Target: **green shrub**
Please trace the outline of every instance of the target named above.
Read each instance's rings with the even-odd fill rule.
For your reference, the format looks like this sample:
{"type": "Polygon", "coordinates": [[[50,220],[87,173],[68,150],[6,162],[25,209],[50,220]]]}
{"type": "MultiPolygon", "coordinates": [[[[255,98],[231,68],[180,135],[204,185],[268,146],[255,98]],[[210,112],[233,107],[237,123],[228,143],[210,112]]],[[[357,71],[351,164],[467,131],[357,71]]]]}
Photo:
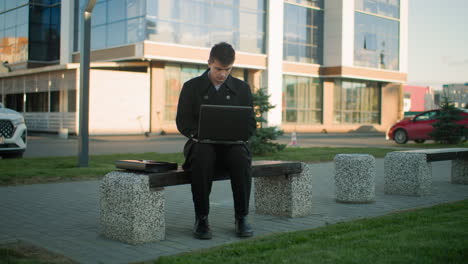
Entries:
{"type": "Polygon", "coordinates": [[[436,122],[432,124],[434,130],[428,134],[433,137],[436,142],[444,144],[457,144],[466,139],[468,135],[468,129],[461,124],[457,124],[456,122],[464,118],[459,114],[463,111],[455,107],[453,103],[449,101],[448,97],[443,97],[443,100],[440,106],[441,110],[436,122]]]}
{"type": "Polygon", "coordinates": [[[256,117],[257,124],[257,128],[255,133],[251,139],[251,147],[253,154],[258,155],[268,153],[272,153],[283,150],[287,145],[271,142],[279,137],[277,136],[283,135],[283,131],[275,127],[263,127],[266,121],[262,115],[275,107],[276,106],[271,105],[268,100],[270,96],[266,94],[264,89],[258,89],[253,95],[253,100],[256,117]]]}

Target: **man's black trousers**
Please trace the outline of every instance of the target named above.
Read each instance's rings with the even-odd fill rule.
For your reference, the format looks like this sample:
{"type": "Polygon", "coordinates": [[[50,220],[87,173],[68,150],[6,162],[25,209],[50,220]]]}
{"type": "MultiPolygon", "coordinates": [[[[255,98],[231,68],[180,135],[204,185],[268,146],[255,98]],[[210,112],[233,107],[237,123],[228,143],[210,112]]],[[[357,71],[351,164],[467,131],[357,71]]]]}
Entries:
{"type": "Polygon", "coordinates": [[[196,216],[209,215],[209,198],[212,186],[212,182],[215,175],[215,171],[217,167],[222,168],[228,172],[231,178],[231,187],[233,194],[235,214],[236,217],[247,216],[249,209],[249,205],[251,186],[251,157],[250,152],[246,146],[242,144],[216,144],[194,143],[187,159],[191,171],[192,183],[192,194],[196,216]]]}

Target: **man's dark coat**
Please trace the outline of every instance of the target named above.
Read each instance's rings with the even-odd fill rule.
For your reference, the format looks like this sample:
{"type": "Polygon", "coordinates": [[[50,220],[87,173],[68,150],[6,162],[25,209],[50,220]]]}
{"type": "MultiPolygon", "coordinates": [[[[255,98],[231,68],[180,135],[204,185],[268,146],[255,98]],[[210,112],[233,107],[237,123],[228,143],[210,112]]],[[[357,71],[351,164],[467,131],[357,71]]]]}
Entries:
{"type": "MultiPolygon", "coordinates": [[[[245,82],[229,75],[217,92],[208,77],[208,69],[200,76],[192,79],[184,83],[179,99],[177,113],[176,122],[178,130],[185,136],[189,138],[188,142],[184,145],[184,156],[187,158],[190,153],[191,147],[196,141],[192,140],[197,138],[199,119],[200,106],[203,104],[218,105],[247,106],[253,107],[253,103],[252,94],[249,85],[245,82]]],[[[252,136],[256,127],[256,123],[253,110],[249,121],[249,135],[252,136]]]]}

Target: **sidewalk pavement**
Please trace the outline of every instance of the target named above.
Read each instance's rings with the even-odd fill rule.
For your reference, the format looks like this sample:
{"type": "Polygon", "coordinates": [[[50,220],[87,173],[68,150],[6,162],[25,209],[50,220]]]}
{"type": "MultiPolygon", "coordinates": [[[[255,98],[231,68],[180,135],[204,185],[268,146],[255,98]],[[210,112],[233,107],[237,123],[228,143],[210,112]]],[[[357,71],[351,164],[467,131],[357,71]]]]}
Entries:
{"type": "MultiPolygon", "coordinates": [[[[159,256],[176,254],[204,248],[208,248],[242,240],[234,236],[233,205],[229,181],[214,182],[211,198],[211,206],[210,221],[214,236],[212,240],[202,241],[192,238],[191,231],[194,220],[193,207],[191,199],[190,186],[186,185],[165,188],[166,202],[166,241],[137,245],[130,245],[110,240],[100,235],[99,216],[99,181],[76,182],[0,187],[0,243],[22,240],[66,256],[81,263],[125,263],[157,259],[159,256]]],[[[287,218],[255,214],[252,206],[250,219],[255,231],[255,237],[275,233],[315,228],[328,224],[362,218],[373,217],[407,209],[424,207],[468,198],[468,185],[456,185],[450,183],[450,161],[432,162],[433,178],[432,195],[423,197],[385,195],[383,191],[383,159],[376,159],[376,202],[369,204],[345,204],[334,202],[334,166],[333,162],[309,164],[313,175],[312,185],[313,215],[300,218],[287,218]]],[[[251,205],[255,204],[252,198],[251,205]]]]}

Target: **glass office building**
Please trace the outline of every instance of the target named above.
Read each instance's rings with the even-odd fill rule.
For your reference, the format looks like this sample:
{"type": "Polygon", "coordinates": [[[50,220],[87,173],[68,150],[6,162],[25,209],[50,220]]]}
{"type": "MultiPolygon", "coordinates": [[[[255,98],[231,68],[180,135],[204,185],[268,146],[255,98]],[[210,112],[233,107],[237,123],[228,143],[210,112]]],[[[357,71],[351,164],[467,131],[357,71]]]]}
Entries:
{"type": "MultiPolygon", "coordinates": [[[[407,12],[408,0],[131,0],[97,0],[91,16],[91,45],[90,134],[124,133],[128,134],[155,133],[177,133],[175,119],[179,93],[184,82],[206,71],[209,50],[216,43],[224,41],[232,44],[238,53],[232,75],[249,83],[253,91],[265,89],[274,107],[266,117],[268,125],[278,126],[287,132],[319,132],[324,131],[347,132],[366,125],[383,132],[395,121],[401,118],[402,85],[406,80],[407,58],[407,12]]],[[[23,112],[31,130],[55,132],[60,128],[67,127],[72,134],[78,132],[80,37],[84,0],[0,0],[0,99],[6,106],[23,112]]]]}
{"type": "MultiPolygon", "coordinates": [[[[232,44],[236,50],[255,53],[265,53],[265,32],[266,0],[225,0],[221,1],[201,0],[98,0],[93,11],[92,30],[92,49],[100,49],[140,42],[145,40],[209,48],[216,43],[224,41],[232,44]]],[[[78,22],[75,26],[75,39],[79,40],[79,25],[78,22]]],[[[75,13],[78,17],[80,8],[76,5],[75,13]]],[[[78,42],[76,42],[75,51],[78,51],[78,42]]],[[[80,0],[81,7],[86,1],[80,0]]]]}

